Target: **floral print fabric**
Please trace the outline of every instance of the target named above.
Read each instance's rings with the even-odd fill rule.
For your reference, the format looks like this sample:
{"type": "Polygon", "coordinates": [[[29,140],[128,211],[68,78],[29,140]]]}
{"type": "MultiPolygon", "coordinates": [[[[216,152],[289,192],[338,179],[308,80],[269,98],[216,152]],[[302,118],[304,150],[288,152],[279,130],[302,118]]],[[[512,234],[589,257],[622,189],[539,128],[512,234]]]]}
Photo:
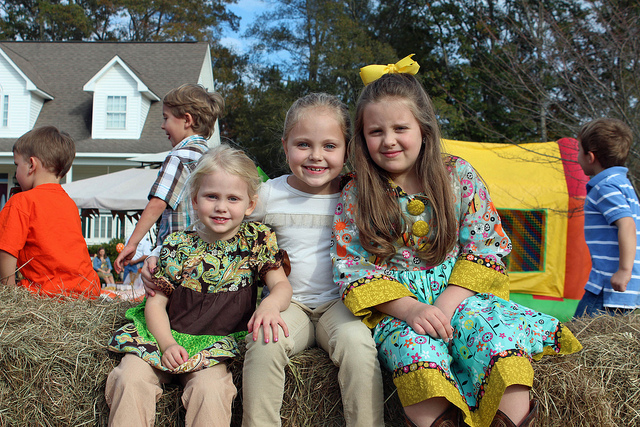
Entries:
{"type": "Polygon", "coordinates": [[[382,365],[392,372],[403,405],[408,406],[433,397],[445,397],[464,413],[466,423],[472,426],[489,426],[506,387],[515,384],[533,386],[533,370],[529,361],[545,354],[572,353],[582,348],[571,333],[554,318],[508,301],[508,276],[502,259],[511,251],[510,241],[502,229],[499,217],[484,184],[469,163],[451,156],[445,163],[449,171],[455,199],[456,214],[459,220],[458,243],[440,266],[427,266],[416,254],[417,249],[429,242],[430,233],[423,234],[425,229],[432,229],[430,204],[422,195],[408,195],[390,182],[391,189],[407,218],[407,230],[398,242],[396,254],[386,262],[371,256],[361,246],[353,216],[357,194],[357,178],[345,186],[335,215],[332,255],[334,263],[334,279],[340,287],[345,305],[372,327],[382,365]],[[451,321],[455,337],[449,343],[417,333],[405,322],[377,311],[375,305],[410,295],[427,304],[432,304],[450,283],[477,292],[459,305],[451,321]],[[416,200],[421,200],[424,209],[417,204],[416,200]]]}
{"type": "MultiPolygon", "coordinates": [[[[254,222],[244,222],[235,236],[231,240],[208,243],[199,238],[195,231],[173,233],[166,238],[161,252],[155,277],[165,283],[161,290],[170,297],[167,309],[173,337],[189,354],[190,359],[170,373],[192,372],[234,357],[238,356],[237,341],[244,338],[249,320],[255,309],[257,294],[257,282],[269,271],[282,266],[286,256],[285,252],[278,249],[276,238],[268,226],[254,222]]],[[[126,317],[133,322],[122,327],[113,336],[108,347],[111,351],[136,354],[159,370],[170,371],[161,364],[161,352],[154,337],[147,329],[143,303],[126,311],[126,317]]]]}

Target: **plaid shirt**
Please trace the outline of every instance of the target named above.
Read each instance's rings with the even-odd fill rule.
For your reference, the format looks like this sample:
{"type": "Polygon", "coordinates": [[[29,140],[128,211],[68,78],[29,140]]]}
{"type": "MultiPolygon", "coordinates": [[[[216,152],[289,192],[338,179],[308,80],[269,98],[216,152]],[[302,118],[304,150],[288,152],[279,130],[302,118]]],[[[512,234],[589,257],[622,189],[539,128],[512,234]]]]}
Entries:
{"type": "Polygon", "coordinates": [[[173,148],[165,160],[159,171],[157,179],[151,189],[148,198],[156,197],[166,202],[167,207],[162,215],[159,227],[157,245],[161,245],[165,237],[171,233],[184,230],[191,225],[195,217],[189,196],[184,197],[188,191],[188,180],[198,161],[209,148],[205,139],[197,134],[186,138],[173,148]]]}

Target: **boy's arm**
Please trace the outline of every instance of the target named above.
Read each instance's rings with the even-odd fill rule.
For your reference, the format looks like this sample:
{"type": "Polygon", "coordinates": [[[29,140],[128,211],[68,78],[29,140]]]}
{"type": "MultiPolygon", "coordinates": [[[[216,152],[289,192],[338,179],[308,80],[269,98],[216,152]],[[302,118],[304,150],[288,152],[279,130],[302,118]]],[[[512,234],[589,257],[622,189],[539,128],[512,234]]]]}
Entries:
{"type": "Polygon", "coordinates": [[[248,324],[248,331],[253,334],[253,341],[257,340],[260,326],[263,326],[265,342],[269,342],[271,335],[273,335],[273,341],[278,341],[278,325],[282,326],[285,336],[289,335],[288,327],[280,315],[281,312],[287,309],[290,303],[292,295],[292,289],[290,284],[282,267],[277,269],[268,271],[264,277],[264,281],[270,292],[268,297],[263,299],[251,318],[248,324]]]}
{"type": "Polygon", "coordinates": [[[613,290],[620,292],[624,292],[631,278],[636,254],[637,239],[635,222],[632,217],[624,217],[617,220],[613,223],[618,229],[619,259],[619,265],[618,269],[612,276],[610,280],[613,290]]]}
{"type": "Polygon", "coordinates": [[[4,285],[15,285],[15,276],[17,264],[17,258],[7,252],[0,250],[0,283],[4,285]]]}
{"type": "Polygon", "coordinates": [[[157,221],[167,207],[167,203],[164,201],[156,197],[152,197],[149,201],[140,217],[132,234],[126,246],[118,256],[114,262],[116,272],[119,273],[123,270],[124,262],[129,264],[136,251],[138,245],[145,235],[157,221]]]}

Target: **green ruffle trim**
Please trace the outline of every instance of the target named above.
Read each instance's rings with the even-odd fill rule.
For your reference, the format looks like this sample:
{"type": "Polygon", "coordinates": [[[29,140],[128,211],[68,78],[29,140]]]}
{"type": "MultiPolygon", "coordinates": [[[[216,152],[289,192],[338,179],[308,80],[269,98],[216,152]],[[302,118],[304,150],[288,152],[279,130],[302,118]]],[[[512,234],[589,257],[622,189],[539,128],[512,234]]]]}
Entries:
{"type": "MultiPolygon", "coordinates": [[[[227,336],[207,335],[192,335],[178,332],[172,329],[171,333],[178,344],[184,347],[190,357],[195,355],[204,348],[208,348],[221,341],[226,341],[232,338],[237,342],[243,340],[248,333],[247,331],[235,332],[227,336]]],[[[140,337],[146,341],[157,343],[155,338],[148,330],[144,312],[146,303],[146,297],[142,303],[127,310],[125,315],[126,319],[131,320],[134,324],[140,337]]]]}

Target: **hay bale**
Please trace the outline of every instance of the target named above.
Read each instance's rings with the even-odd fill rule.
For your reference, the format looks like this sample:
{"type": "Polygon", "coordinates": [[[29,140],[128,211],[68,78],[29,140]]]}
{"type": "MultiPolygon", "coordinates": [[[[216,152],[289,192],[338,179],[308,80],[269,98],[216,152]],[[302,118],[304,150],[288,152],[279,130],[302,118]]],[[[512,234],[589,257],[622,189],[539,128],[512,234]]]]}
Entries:
{"type": "Polygon", "coordinates": [[[573,425],[596,426],[640,425],[640,313],[636,310],[635,314],[613,317],[605,315],[593,318],[583,317],[566,324],[583,345],[583,350],[575,354],[557,358],[545,358],[534,365],[535,373],[534,394],[541,402],[542,415],[540,421],[540,426],[547,427],[566,426],[568,421],[573,425]]]}
{"type": "MultiPolygon", "coordinates": [[[[114,330],[125,323],[124,313],[132,304],[127,302],[77,301],[36,298],[23,289],[2,287],[0,294],[0,426],[51,426],[68,425],[105,426],[108,418],[108,409],[104,397],[104,388],[107,375],[117,364],[122,356],[107,352],[105,345],[114,330]]],[[[585,346],[579,354],[556,358],[546,358],[534,365],[536,376],[533,393],[541,402],[540,426],[561,426],[570,421],[573,426],[640,425],[640,351],[640,314],[612,318],[607,316],[575,320],[568,325],[585,346]]],[[[321,349],[310,349],[292,358],[288,368],[282,412],[283,426],[344,426],[343,412],[337,381],[337,370],[321,349]]],[[[156,426],[184,426],[184,410],[180,402],[181,388],[169,384],[157,406],[156,426]]],[[[402,425],[402,409],[389,373],[384,372],[385,420],[388,426],[402,425]]],[[[232,426],[240,426],[242,414],[241,358],[231,368],[239,394],[234,404],[232,426]]]]}

